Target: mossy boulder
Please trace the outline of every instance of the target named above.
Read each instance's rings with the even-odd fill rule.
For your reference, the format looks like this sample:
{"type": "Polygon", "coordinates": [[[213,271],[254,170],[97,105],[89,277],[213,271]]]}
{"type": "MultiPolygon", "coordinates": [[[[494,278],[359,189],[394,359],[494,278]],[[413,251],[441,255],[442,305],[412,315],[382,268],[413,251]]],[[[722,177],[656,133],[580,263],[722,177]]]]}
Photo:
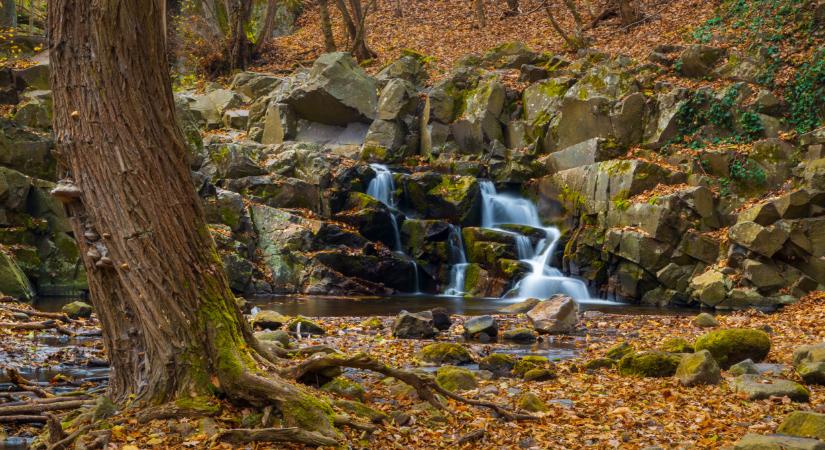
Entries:
{"type": "Polygon", "coordinates": [[[494,377],[505,377],[510,375],[517,362],[515,357],[511,355],[502,353],[491,353],[491,354],[483,358],[479,362],[479,369],[490,371],[494,377]]]}
{"type": "Polygon", "coordinates": [[[648,377],[656,378],[674,376],[681,360],[681,356],[665,352],[657,351],[645,351],[647,352],[631,353],[626,355],[619,360],[618,365],[618,370],[620,374],[625,376],[648,377]]]}
{"type": "Polygon", "coordinates": [[[481,209],[481,192],[477,179],[472,176],[444,175],[433,172],[419,172],[402,178],[404,197],[404,202],[429,219],[443,219],[455,224],[468,226],[479,222],[481,209]]]}
{"type": "Polygon", "coordinates": [[[87,303],[80,301],[75,301],[63,306],[61,310],[68,316],[73,319],[85,318],[89,318],[93,311],[92,306],[87,303]]]}
{"type": "Polygon", "coordinates": [[[825,385],[825,342],[818,344],[801,346],[794,351],[793,358],[794,368],[806,384],[814,384],[825,385]]]}
{"type": "Polygon", "coordinates": [[[338,377],[323,385],[321,389],[325,391],[333,393],[352,400],[357,400],[363,402],[365,397],[366,392],[363,386],[356,382],[344,377],[338,377]]]}
{"type": "Polygon", "coordinates": [[[676,371],[676,376],[682,385],[687,386],[692,386],[706,384],[716,384],[720,382],[721,378],[721,370],[710,352],[705,349],[696,353],[684,355],[681,359],[676,371]]]}
{"type": "Polygon", "coordinates": [[[711,328],[718,327],[719,323],[714,316],[708,313],[701,313],[693,319],[693,324],[699,327],[704,328],[711,328]]]}
{"type": "Polygon", "coordinates": [[[550,380],[556,378],[556,373],[553,369],[541,368],[535,368],[527,371],[522,377],[523,381],[543,381],[550,380]]]}
{"type": "Polygon", "coordinates": [[[275,330],[273,331],[259,331],[254,334],[256,338],[260,341],[267,341],[274,342],[280,344],[283,348],[289,347],[291,339],[289,333],[283,330],[275,330]]]}
{"type": "Polygon", "coordinates": [[[695,351],[708,350],[724,370],[745,359],[750,359],[756,362],[761,362],[768,354],[771,348],[770,337],[764,331],[753,329],[724,329],[710,332],[698,338],[694,345],[695,351]]]}
{"type": "Polygon", "coordinates": [[[474,375],[470,370],[454,366],[441,366],[436,373],[436,382],[443,388],[451,392],[470,390],[476,388],[478,384],[474,375]]]}
{"type": "Polygon", "coordinates": [[[673,337],[665,340],[661,345],[660,350],[671,353],[693,353],[694,349],[692,345],[685,339],[681,337],[673,337]]]}
{"type": "Polygon", "coordinates": [[[518,360],[514,366],[512,372],[513,375],[521,378],[524,378],[529,371],[539,369],[552,370],[554,367],[552,363],[547,357],[535,355],[528,355],[518,360]]]}
{"type": "Polygon", "coordinates": [[[371,317],[362,321],[360,324],[361,327],[368,330],[379,330],[384,328],[383,322],[380,318],[376,317],[371,317]]]}
{"type": "Polygon", "coordinates": [[[320,325],[302,316],[298,316],[291,321],[287,327],[289,331],[296,333],[318,335],[322,335],[326,334],[326,330],[320,325]]]}
{"type": "Polygon", "coordinates": [[[507,341],[514,341],[512,342],[527,344],[535,342],[537,339],[537,333],[529,328],[517,328],[508,330],[503,333],[502,338],[507,341]]]}
{"type": "Polygon", "coordinates": [[[526,411],[533,412],[544,412],[548,410],[547,405],[535,394],[531,392],[526,392],[519,397],[517,401],[517,407],[526,411]]]}
{"type": "Polygon", "coordinates": [[[418,355],[418,359],[426,363],[438,365],[447,364],[456,365],[472,363],[473,359],[469,351],[463,346],[459,344],[442,342],[444,343],[436,343],[428,345],[422,348],[418,355]]]}
{"type": "Polygon", "coordinates": [[[617,361],[621,359],[625,356],[633,352],[633,347],[627,342],[621,342],[608,349],[605,355],[606,357],[617,361]]]}
{"type": "Polygon", "coordinates": [[[597,370],[616,367],[617,361],[613,359],[609,358],[601,357],[602,358],[597,358],[587,361],[584,365],[585,370],[595,371],[597,370]]]}
{"type": "Polygon", "coordinates": [[[759,371],[755,363],[749,359],[745,360],[733,365],[728,369],[728,373],[733,376],[737,376],[747,374],[759,375],[759,371]]]}
{"type": "Polygon", "coordinates": [[[367,419],[373,423],[381,423],[389,420],[389,416],[381,411],[370,407],[359,401],[345,400],[336,400],[332,402],[334,406],[352,415],[367,419]]]}
{"type": "MultiPolygon", "coordinates": [[[[261,310],[252,318],[252,325],[257,328],[263,329],[274,330],[280,329],[285,324],[289,322],[290,318],[281,314],[276,311],[268,310],[261,310]]],[[[306,330],[302,330],[304,333],[306,330]]]]}
{"type": "Polygon", "coordinates": [[[805,438],[812,438],[825,441],[825,414],[821,414],[807,411],[796,411],[788,415],[777,430],[778,433],[788,435],[805,438]]]}

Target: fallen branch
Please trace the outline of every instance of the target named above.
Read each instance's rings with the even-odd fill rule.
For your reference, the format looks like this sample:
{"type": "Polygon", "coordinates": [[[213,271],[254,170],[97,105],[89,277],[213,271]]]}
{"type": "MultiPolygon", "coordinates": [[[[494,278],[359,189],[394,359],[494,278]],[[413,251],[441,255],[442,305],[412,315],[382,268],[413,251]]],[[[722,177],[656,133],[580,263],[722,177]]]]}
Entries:
{"type": "Polygon", "coordinates": [[[23,331],[30,330],[35,331],[52,329],[56,329],[59,333],[67,335],[73,335],[74,333],[70,330],[63,327],[53,320],[46,320],[48,321],[19,323],[15,322],[0,322],[0,328],[9,328],[16,331],[23,331]]]}
{"type": "Polygon", "coordinates": [[[343,415],[335,415],[333,419],[334,425],[339,426],[348,426],[354,429],[363,431],[372,432],[378,429],[375,425],[369,424],[354,420],[350,416],[341,414],[343,415]]]}
{"type": "Polygon", "coordinates": [[[483,401],[468,399],[445,389],[436,383],[432,376],[426,375],[421,375],[408,371],[391,367],[376,360],[365,353],[359,353],[352,356],[346,356],[341,354],[327,355],[314,355],[301,363],[283,370],[282,375],[295,379],[299,378],[308,373],[334,367],[347,367],[371,371],[395,378],[413,387],[421,399],[427,401],[437,408],[444,409],[444,405],[440,402],[435,394],[438,393],[454,400],[474,406],[492,409],[498,414],[508,420],[535,420],[539,418],[529,414],[514,412],[494,403],[483,401]]]}
{"type": "Polygon", "coordinates": [[[33,310],[28,310],[20,308],[10,307],[4,308],[10,312],[22,313],[32,317],[40,317],[49,319],[58,320],[65,323],[74,323],[75,321],[68,317],[65,313],[61,313],[45,312],[33,310]]]}
{"type": "Polygon", "coordinates": [[[225,442],[237,445],[241,445],[253,442],[285,442],[300,443],[313,446],[338,446],[339,442],[334,439],[314,432],[310,432],[296,427],[291,428],[242,429],[232,429],[221,432],[216,435],[214,439],[220,442],[225,442]]]}
{"type": "Polygon", "coordinates": [[[0,416],[0,423],[47,423],[47,417],[40,415],[11,415],[9,416],[0,416]]]}
{"type": "Polygon", "coordinates": [[[153,420],[179,418],[187,417],[188,418],[199,418],[216,415],[219,410],[217,406],[214,408],[204,408],[182,407],[172,404],[167,404],[141,411],[136,416],[138,423],[146,423],[153,420]]]}
{"type": "Polygon", "coordinates": [[[91,423],[78,429],[66,437],[54,443],[48,447],[48,450],[62,450],[67,448],[79,437],[94,427],[91,423]]]}
{"type": "Polygon", "coordinates": [[[70,400],[63,402],[48,403],[42,404],[32,403],[23,405],[7,406],[0,406],[0,416],[5,416],[25,414],[43,413],[49,411],[53,411],[75,409],[87,405],[95,403],[90,400],[70,400]]]}
{"type": "Polygon", "coordinates": [[[56,397],[54,395],[41,388],[36,386],[22,376],[17,369],[9,367],[6,371],[9,381],[17,386],[21,390],[33,393],[39,397],[44,398],[56,397]]]}

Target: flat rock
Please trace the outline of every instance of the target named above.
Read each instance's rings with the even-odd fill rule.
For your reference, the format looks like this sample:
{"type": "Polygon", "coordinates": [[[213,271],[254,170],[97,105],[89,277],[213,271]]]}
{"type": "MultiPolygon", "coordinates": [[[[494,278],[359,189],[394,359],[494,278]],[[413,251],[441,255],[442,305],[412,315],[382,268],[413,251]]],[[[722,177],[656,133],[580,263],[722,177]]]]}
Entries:
{"type": "Polygon", "coordinates": [[[796,402],[808,402],[810,395],[809,391],[803,386],[790,380],[778,379],[767,379],[756,375],[746,374],[737,377],[731,381],[731,387],[736,391],[745,394],[748,400],[761,400],[768,399],[772,397],[787,397],[796,402]]]}

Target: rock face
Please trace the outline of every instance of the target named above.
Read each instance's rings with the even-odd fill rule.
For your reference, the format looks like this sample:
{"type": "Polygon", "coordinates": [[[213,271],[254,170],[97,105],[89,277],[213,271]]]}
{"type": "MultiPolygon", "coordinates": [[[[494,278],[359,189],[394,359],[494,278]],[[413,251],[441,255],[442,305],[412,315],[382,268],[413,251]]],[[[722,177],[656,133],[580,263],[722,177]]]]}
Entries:
{"type": "Polygon", "coordinates": [[[575,328],[578,321],[578,306],[572,298],[564,296],[555,296],[540,303],[528,312],[527,316],[531,323],[534,329],[540,333],[551,334],[560,334],[572,332],[575,328]]]}
{"type": "Polygon", "coordinates": [[[762,361],[769,353],[771,346],[770,338],[764,331],[752,329],[727,329],[710,332],[698,338],[694,345],[696,351],[708,350],[721,367],[725,369],[741,361],[748,359],[757,362],[762,361]]]}
{"type": "Polygon", "coordinates": [[[6,295],[23,300],[29,300],[34,294],[30,284],[26,276],[12,259],[4,253],[0,252],[0,292],[6,295]]]}
{"type": "Polygon", "coordinates": [[[706,350],[703,350],[692,354],[684,355],[681,360],[677,368],[675,375],[683,386],[692,386],[704,384],[718,384],[721,380],[721,370],[710,352],[706,350]]]}

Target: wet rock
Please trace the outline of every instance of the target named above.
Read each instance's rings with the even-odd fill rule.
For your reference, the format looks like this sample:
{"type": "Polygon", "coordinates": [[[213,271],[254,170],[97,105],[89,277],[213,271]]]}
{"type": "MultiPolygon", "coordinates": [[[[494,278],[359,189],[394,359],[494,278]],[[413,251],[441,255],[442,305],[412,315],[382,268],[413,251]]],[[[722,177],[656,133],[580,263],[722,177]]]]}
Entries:
{"type": "Polygon", "coordinates": [[[327,391],[352,400],[356,400],[363,402],[365,398],[366,392],[363,386],[356,382],[344,377],[337,377],[321,386],[321,390],[327,391]]]}
{"type": "Polygon", "coordinates": [[[451,392],[455,392],[464,391],[476,388],[478,384],[474,375],[470,370],[453,366],[441,366],[436,373],[436,382],[443,388],[451,392]]]}
{"type": "Polygon", "coordinates": [[[557,295],[540,303],[528,312],[527,316],[531,323],[534,329],[540,333],[551,334],[560,334],[573,332],[578,321],[578,306],[572,298],[561,295],[557,295]]]}
{"type": "Polygon", "coordinates": [[[481,334],[485,334],[489,337],[496,337],[498,333],[498,325],[496,320],[492,316],[487,315],[483,316],[479,316],[473,317],[465,321],[464,326],[464,336],[471,339],[478,338],[481,334]]]}
{"type": "Polygon", "coordinates": [[[92,306],[84,302],[80,301],[75,301],[63,306],[61,310],[68,316],[73,319],[85,318],[89,318],[93,311],[92,306]]]}
{"type": "Polygon", "coordinates": [[[440,331],[446,331],[450,329],[452,322],[450,315],[446,309],[441,307],[432,308],[431,312],[433,319],[433,323],[434,327],[440,331]]]}
{"type": "Polygon", "coordinates": [[[252,325],[258,328],[272,330],[277,330],[290,321],[290,318],[272,310],[261,310],[252,318],[252,325]]]}
{"type": "Polygon", "coordinates": [[[768,379],[755,375],[746,374],[738,376],[731,382],[731,386],[734,391],[741,393],[749,400],[761,400],[768,399],[772,397],[787,397],[793,401],[800,402],[805,402],[809,401],[810,393],[804,386],[789,380],[779,379],[768,379]]]}
{"type": "Polygon", "coordinates": [[[364,72],[353,58],[348,53],[339,52],[323,54],[315,61],[307,79],[297,86],[285,100],[300,117],[315,122],[332,125],[346,125],[352,122],[364,121],[374,118],[378,101],[376,82],[364,72]]]}
{"type": "Polygon", "coordinates": [[[287,328],[290,332],[303,335],[322,335],[326,334],[326,330],[318,324],[302,316],[298,316],[290,321],[287,328]]]}
{"type": "Polygon", "coordinates": [[[438,331],[434,326],[432,313],[428,311],[417,313],[410,313],[406,311],[402,311],[395,319],[392,329],[393,336],[402,339],[429,339],[434,337],[438,331]]]}
{"type": "Polygon", "coordinates": [[[500,313],[509,314],[519,314],[526,313],[532,309],[541,302],[539,299],[533,298],[528,298],[527,300],[509,305],[499,310],[500,313]]]}
{"type": "Polygon", "coordinates": [[[433,172],[419,172],[403,178],[404,201],[429,219],[444,219],[456,224],[468,226],[476,223],[480,220],[481,202],[481,194],[477,179],[472,176],[454,176],[438,174],[433,172]]]}
{"type": "Polygon", "coordinates": [[[825,443],[819,440],[802,438],[780,435],[769,435],[747,434],[733,446],[734,450],[825,450],[825,443]]]}
{"type": "Polygon", "coordinates": [[[757,375],[761,372],[758,369],[756,364],[750,358],[733,365],[728,369],[728,373],[734,376],[737,376],[747,374],[757,375]]]}
{"type": "Polygon", "coordinates": [[[778,428],[777,433],[803,438],[811,438],[825,441],[825,414],[821,414],[807,411],[795,411],[788,415],[778,428]]]}
{"type": "Polygon", "coordinates": [[[526,392],[520,396],[517,400],[517,407],[526,411],[533,412],[543,412],[548,410],[547,405],[535,394],[531,392],[526,392]]]}
{"type": "Polygon", "coordinates": [[[718,327],[719,323],[714,316],[708,313],[701,313],[693,319],[693,324],[699,327],[704,328],[711,328],[718,327]]]}
{"type": "Polygon", "coordinates": [[[752,329],[724,329],[710,332],[698,338],[694,345],[695,351],[707,350],[711,353],[722,368],[726,369],[743,360],[750,359],[756,362],[761,362],[768,354],[771,348],[770,337],[764,331],[752,329]]]}
{"type": "Polygon", "coordinates": [[[456,365],[468,364],[473,362],[473,358],[467,349],[462,345],[455,343],[436,343],[428,345],[422,348],[418,355],[418,359],[426,363],[437,365],[441,365],[445,364],[456,365]]]}
{"type": "Polygon", "coordinates": [[[505,377],[510,376],[511,373],[516,364],[516,358],[509,354],[497,353],[491,353],[491,354],[483,358],[479,362],[479,369],[489,371],[496,377],[505,377]]]}
{"type": "Polygon", "coordinates": [[[632,353],[625,355],[618,363],[618,370],[620,374],[625,376],[648,377],[666,377],[673,376],[676,372],[681,360],[681,356],[665,352],[655,351],[645,351],[647,352],[632,353]]]}
{"type": "Polygon", "coordinates": [[[680,383],[685,386],[691,386],[709,384],[718,384],[721,380],[721,370],[711,354],[706,349],[695,353],[684,355],[681,360],[677,368],[675,376],[679,379],[680,383]]]}
{"type": "Polygon", "coordinates": [[[807,345],[799,347],[794,351],[793,358],[793,363],[796,370],[805,383],[810,384],[814,384],[825,385],[825,343],[813,345],[807,345]]]}
{"type": "Polygon", "coordinates": [[[526,328],[517,328],[515,329],[511,329],[504,332],[502,338],[506,341],[512,341],[518,343],[525,344],[534,343],[537,339],[537,334],[533,330],[526,328]]]}
{"type": "Polygon", "coordinates": [[[370,330],[379,330],[384,328],[383,322],[380,318],[376,317],[372,317],[364,320],[359,324],[363,329],[370,330]]]}

